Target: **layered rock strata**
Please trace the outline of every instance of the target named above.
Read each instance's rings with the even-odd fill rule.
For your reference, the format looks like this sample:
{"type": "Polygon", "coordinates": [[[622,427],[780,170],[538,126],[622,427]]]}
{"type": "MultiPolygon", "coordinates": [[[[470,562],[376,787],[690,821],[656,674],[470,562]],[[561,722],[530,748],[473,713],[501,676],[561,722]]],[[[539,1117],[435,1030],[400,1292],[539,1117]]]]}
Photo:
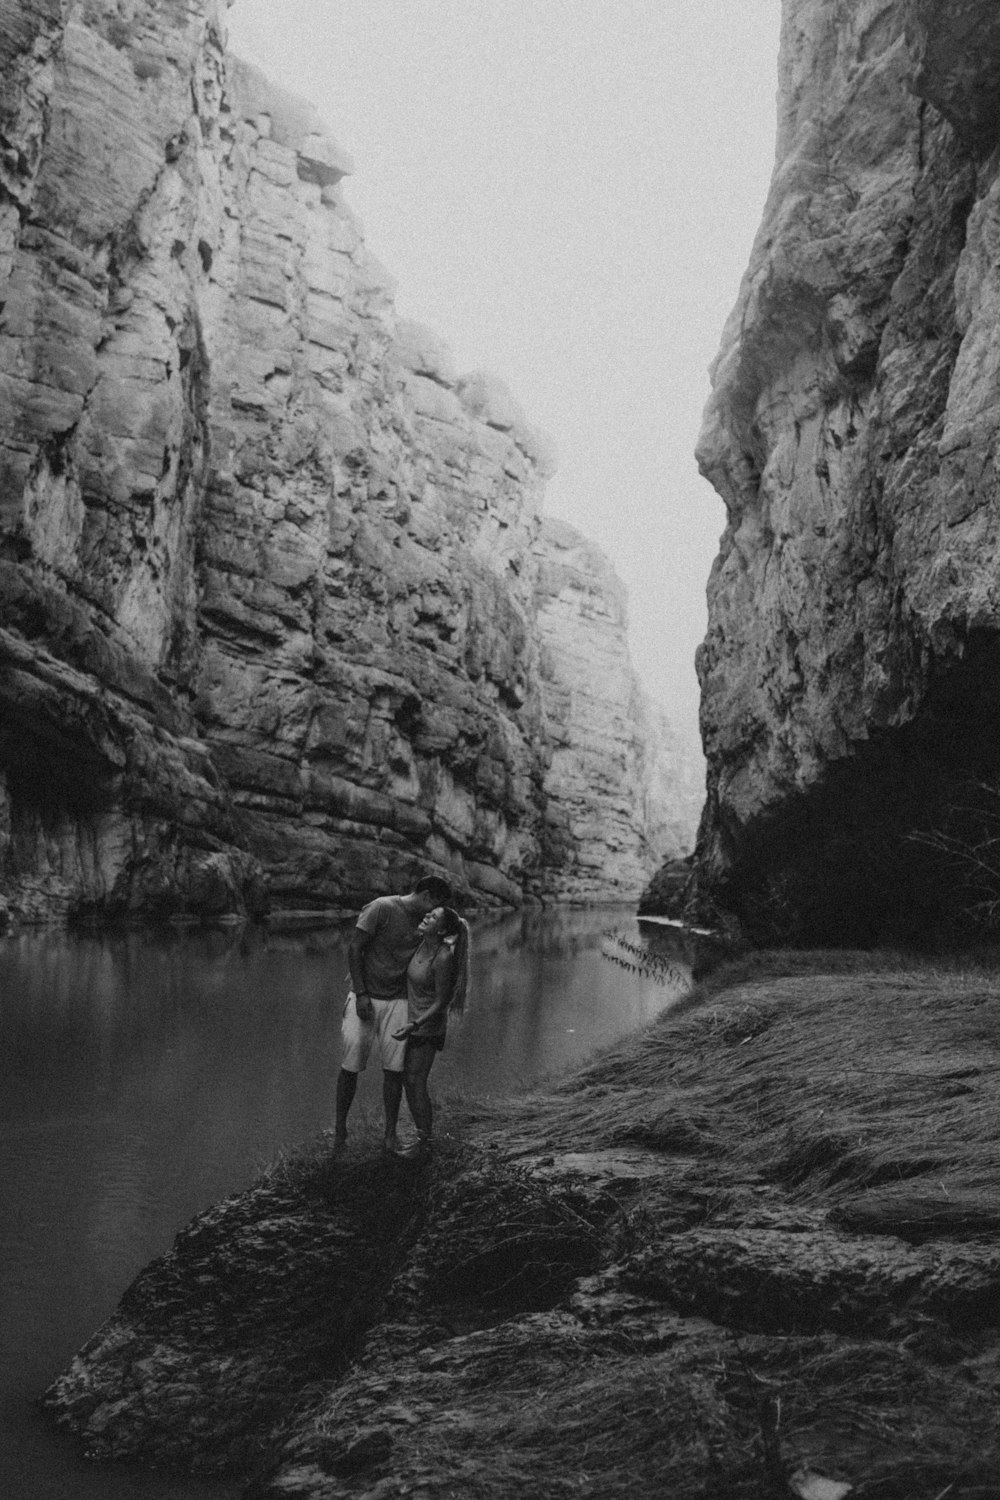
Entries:
{"type": "Polygon", "coordinates": [[[996,586],[1000,523],[995,466],[1000,413],[996,376],[1000,363],[1000,106],[1000,25],[990,0],[870,0],[848,8],[832,0],[785,0],[781,49],[777,162],[763,221],[718,360],[697,456],[726,504],[729,519],[710,582],[710,624],[699,662],[710,791],[700,844],[699,881],[703,904],[733,908],[757,934],[831,939],[922,932],[951,923],[976,895],[959,889],[908,834],[946,830],[974,844],[989,827],[978,787],[1000,778],[1000,601],[996,586]]]}
{"type": "MultiPolygon", "coordinates": [[[[538,509],[552,455],[499,382],[480,374],[459,378],[439,339],[396,318],[390,279],[368,252],[339,187],[350,166],[310,109],[225,53],[222,3],[0,2],[1,149],[0,158],[0,893],[17,916],[243,914],[264,904],[338,910],[433,867],[481,900],[505,902],[564,890],[545,832],[554,729],[540,679],[538,509]]],[[[646,853],[642,800],[623,814],[615,761],[593,803],[610,807],[619,846],[603,889],[632,889],[646,853]]],[[[623,635],[612,623],[613,646],[628,672],[623,635]]]]}
{"type": "Polygon", "coordinates": [[[659,850],[686,852],[691,846],[704,794],[703,766],[693,757],[686,757],[663,712],[650,702],[629,662],[627,640],[627,601],[624,588],[601,551],[567,523],[547,517],[535,543],[537,616],[542,646],[539,669],[552,750],[544,779],[545,821],[542,858],[545,875],[554,890],[584,900],[606,896],[610,885],[624,894],[640,893],[659,850]]]}

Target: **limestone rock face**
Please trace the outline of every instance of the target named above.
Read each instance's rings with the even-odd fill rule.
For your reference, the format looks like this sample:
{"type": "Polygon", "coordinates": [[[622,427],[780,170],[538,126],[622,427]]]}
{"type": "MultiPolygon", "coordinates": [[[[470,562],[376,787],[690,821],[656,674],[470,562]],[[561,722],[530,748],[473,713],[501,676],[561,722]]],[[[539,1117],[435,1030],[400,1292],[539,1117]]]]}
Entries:
{"type": "Polygon", "coordinates": [[[1000,414],[1000,185],[998,181],[1000,26],[991,0],[870,0],[849,8],[829,0],[785,0],[781,51],[777,161],[764,219],[718,358],[699,446],[699,464],[727,503],[728,523],[710,581],[710,624],[698,661],[710,792],[700,840],[699,886],[705,904],[728,906],[763,933],[866,937],[891,929],[925,929],[944,917],[945,886],[905,835],[948,818],[966,783],[991,779],[999,770],[1000,603],[996,582],[1000,527],[995,461],[1000,414]]]}
{"type": "Polygon", "coordinates": [[[548,517],[543,523],[534,549],[537,562],[536,598],[542,645],[540,671],[551,752],[544,785],[546,803],[543,869],[554,890],[586,900],[616,892],[629,897],[640,892],[659,858],[684,854],[691,848],[703,789],[687,772],[679,747],[671,741],[669,724],[647,699],[628,659],[626,593],[603,554],[569,524],[548,517]]]}
{"type": "MultiPolygon", "coordinates": [[[[485,902],[578,890],[575,868],[564,883],[546,842],[551,717],[542,698],[536,535],[551,450],[500,383],[480,373],[460,378],[437,337],[396,318],[390,277],[368,252],[339,187],[351,166],[311,109],[226,53],[220,0],[0,3],[0,186],[0,897],[21,917],[129,913],[240,915],[262,904],[339,910],[434,867],[485,902]]],[[[636,802],[622,870],[611,869],[607,890],[634,881],[644,807],[636,802]]]]}

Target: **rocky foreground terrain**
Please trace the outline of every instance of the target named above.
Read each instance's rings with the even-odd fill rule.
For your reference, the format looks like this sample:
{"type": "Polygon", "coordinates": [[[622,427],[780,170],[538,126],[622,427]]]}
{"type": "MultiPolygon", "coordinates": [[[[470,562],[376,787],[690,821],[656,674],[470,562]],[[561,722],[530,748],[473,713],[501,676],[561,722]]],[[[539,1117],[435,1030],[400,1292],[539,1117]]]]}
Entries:
{"type": "Polygon", "coordinates": [[[702,789],[673,791],[668,738],[647,734],[651,718],[628,659],[622,589],[591,545],[540,517],[554,454],[501,383],[483,373],[460,374],[437,336],[396,317],[391,276],[371,256],[341,190],[352,165],[312,110],[227,53],[222,0],[0,0],[0,918],[229,917],[276,909],[344,910],[431,867],[445,871],[478,904],[638,891],[660,857],[689,848],[702,789]],[[581,684],[581,639],[595,668],[581,684]],[[608,833],[598,857],[594,828],[608,833]]]}
{"type": "Polygon", "coordinates": [[[719,353],[699,448],[700,467],[727,503],[728,522],[709,586],[710,624],[699,662],[709,787],[698,868],[703,907],[735,911],[751,934],[816,942],[944,926],[998,890],[995,867],[985,888],[966,888],[906,835],[936,829],[974,846],[997,833],[993,787],[999,784],[1000,599],[996,586],[1000,509],[996,475],[1000,349],[1000,16],[992,0],[784,0],[775,171],[759,234],[719,353]]]}
{"type": "Polygon", "coordinates": [[[1000,1494],[1000,1254],[995,1099],[999,1064],[994,973],[845,953],[759,956],[718,972],[676,1010],[575,1075],[484,1115],[442,1111],[443,1134],[430,1163],[381,1156],[371,1141],[334,1161],[324,1140],[278,1166],[254,1188],[197,1218],[126,1293],[118,1310],[47,1393],[48,1409],[101,1460],[126,1458],[236,1475],[256,1500],[541,1495],[893,1500],[995,1500],[1000,1494]]]}

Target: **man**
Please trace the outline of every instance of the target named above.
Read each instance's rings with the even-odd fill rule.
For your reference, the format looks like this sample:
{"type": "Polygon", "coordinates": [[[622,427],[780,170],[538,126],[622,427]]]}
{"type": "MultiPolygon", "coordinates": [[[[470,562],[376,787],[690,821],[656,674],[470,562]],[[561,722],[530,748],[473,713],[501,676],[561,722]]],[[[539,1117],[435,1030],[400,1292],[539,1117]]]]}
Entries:
{"type": "Polygon", "coordinates": [[[425,876],[407,895],[378,897],[363,908],[358,917],[350,945],[348,958],[353,990],[345,1009],[342,1030],[343,1058],[337,1084],[334,1150],[342,1150],[346,1144],[348,1114],[356,1092],[358,1075],[366,1066],[373,1042],[377,1045],[383,1069],[383,1100],[385,1116],[385,1150],[398,1150],[397,1124],[403,1090],[403,1074],[406,1043],[392,1036],[407,1024],[407,967],[420,942],[419,925],[428,912],[453,900],[449,882],[437,876],[425,876]]]}

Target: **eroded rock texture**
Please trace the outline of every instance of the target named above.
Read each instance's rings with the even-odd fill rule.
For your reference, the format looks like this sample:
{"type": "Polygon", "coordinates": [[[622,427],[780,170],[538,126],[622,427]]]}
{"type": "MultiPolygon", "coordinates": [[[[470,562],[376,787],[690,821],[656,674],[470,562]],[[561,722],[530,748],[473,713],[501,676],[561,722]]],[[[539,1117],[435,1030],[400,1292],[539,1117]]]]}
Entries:
{"type": "MultiPolygon", "coordinates": [[[[21,917],[119,913],[224,915],[275,906],[347,909],[372,892],[437,867],[485,901],[578,890],[574,851],[546,840],[551,749],[566,738],[557,714],[568,690],[557,673],[541,683],[539,500],[552,458],[503,387],[483,374],[460,378],[436,337],[395,317],[390,278],[369,254],[338,185],[350,166],[309,108],[226,54],[220,0],[0,1],[0,300],[0,896],[21,917]]],[[[616,728],[592,810],[611,809],[616,847],[603,869],[603,893],[631,894],[649,867],[643,799],[650,780],[632,749],[625,784],[616,728]]],[[[599,649],[630,671],[612,603],[599,649]]],[[[619,590],[600,563],[591,592],[619,590]]],[[[606,710],[617,725],[618,690],[606,710]]]]}
{"type": "Polygon", "coordinates": [[[776,173],[737,307],[727,325],[699,447],[700,466],[726,501],[729,520],[710,583],[710,626],[699,660],[710,793],[701,837],[700,886],[703,899],[736,910],[753,931],[830,939],[932,929],[981,896],[942,874],[906,836],[915,829],[955,826],[955,806],[978,801],[967,784],[1000,777],[1000,596],[997,591],[1000,508],[995,469],[1000,358],[1000,26],[992,0],[784,0],[776,173]]]}
{"type": "Polygon", "coordinates": [[[543,522],[535,547],[537,616],[542,642],[540,673],[552,748],[544,783],[545,805],[544,868],[555,889],[584,901],[607,894],[609,875],[618,889],[641,889],[657,848],[686,851],[704,798],[704,768],[687,755],[663,714],[650,704],[628,660],[626,594],[606,558],[593,544],[565,522],[549,518],[543,522]],[[643,838],[636,839],[637,821],[643,838]]]}

